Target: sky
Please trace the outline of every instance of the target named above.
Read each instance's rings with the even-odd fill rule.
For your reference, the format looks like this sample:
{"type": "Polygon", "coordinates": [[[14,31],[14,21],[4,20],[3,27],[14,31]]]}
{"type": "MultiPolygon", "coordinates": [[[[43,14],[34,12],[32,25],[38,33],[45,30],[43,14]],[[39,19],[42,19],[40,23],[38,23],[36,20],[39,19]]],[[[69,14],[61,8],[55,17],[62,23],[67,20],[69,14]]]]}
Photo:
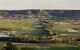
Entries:
{"type": "Polygon", "coordinates": [[[11,10],[15,10],[28,9],[69,9],[80,10],[80,0],[0,0],[0,9],[4,10],[2,9],[11,10]]]}

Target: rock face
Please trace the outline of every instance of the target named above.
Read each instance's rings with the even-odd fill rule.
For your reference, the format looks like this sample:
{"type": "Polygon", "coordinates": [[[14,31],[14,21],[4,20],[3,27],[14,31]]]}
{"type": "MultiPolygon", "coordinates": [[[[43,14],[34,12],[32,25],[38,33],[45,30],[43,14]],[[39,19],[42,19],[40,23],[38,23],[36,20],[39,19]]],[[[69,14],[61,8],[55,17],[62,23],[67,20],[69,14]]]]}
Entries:
{"type": "Polygon", "coordinates": [[[6,18],[11,17],[18,17],[19,19],[19,15],[21,17],[25,16],[24,17],[28,15],[30,15],[30,17],[32,17],[36,15],[49,16],[50,16],[50,15],[55,17],[56,18],[62,18],[75,19],[80,19],[80,10],[39,10],[35,9],[37,10],[0,10],[0,16],[2,16],[6,18]]]}

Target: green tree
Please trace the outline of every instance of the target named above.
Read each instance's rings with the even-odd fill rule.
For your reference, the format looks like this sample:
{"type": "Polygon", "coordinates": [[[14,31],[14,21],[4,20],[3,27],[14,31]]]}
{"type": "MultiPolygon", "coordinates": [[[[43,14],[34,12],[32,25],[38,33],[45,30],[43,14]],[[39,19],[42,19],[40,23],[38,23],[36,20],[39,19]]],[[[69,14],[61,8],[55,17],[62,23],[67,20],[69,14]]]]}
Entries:
{"type": "Polygon", "coordinates": [[[14,45],[11,43],[7,43],[5,47],[4,46],[2,50],[18,50],[18,48],[14,45]]]}

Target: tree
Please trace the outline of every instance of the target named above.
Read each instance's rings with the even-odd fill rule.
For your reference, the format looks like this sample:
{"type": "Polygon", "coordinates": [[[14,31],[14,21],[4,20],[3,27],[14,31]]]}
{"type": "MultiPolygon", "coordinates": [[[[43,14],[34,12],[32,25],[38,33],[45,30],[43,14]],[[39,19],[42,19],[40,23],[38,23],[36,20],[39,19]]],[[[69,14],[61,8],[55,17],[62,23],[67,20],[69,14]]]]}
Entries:
{"type": "Polygon", "coordinates": [[[5,47],[4,46],[2,50],[18,50],[18,48],[14,45],[11,43],[7,43],[5,47]]]}

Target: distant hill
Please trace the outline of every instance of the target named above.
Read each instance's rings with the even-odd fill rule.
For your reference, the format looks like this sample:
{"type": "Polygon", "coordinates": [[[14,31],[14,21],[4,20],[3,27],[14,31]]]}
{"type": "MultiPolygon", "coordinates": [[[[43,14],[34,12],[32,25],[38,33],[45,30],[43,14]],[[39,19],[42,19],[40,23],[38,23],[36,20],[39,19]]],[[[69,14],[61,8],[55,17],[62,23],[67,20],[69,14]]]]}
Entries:
{"type": "MultiPolygon", "coordinates": [[[[42,10],[45,11],[52,16],[56,18],[64,18],[75,19],[79,19],[80,17],[80,10],[42,10]]],[[[38,14],[40,10],[36,10],[38,9],[34,10],[0,10],[0,16],[8,17],[9,16],[14,17],[12,16],[19,15],[26,15],[30,12],[28,11],[31,11],[31,14],[37,15],[38,14]]]]}

